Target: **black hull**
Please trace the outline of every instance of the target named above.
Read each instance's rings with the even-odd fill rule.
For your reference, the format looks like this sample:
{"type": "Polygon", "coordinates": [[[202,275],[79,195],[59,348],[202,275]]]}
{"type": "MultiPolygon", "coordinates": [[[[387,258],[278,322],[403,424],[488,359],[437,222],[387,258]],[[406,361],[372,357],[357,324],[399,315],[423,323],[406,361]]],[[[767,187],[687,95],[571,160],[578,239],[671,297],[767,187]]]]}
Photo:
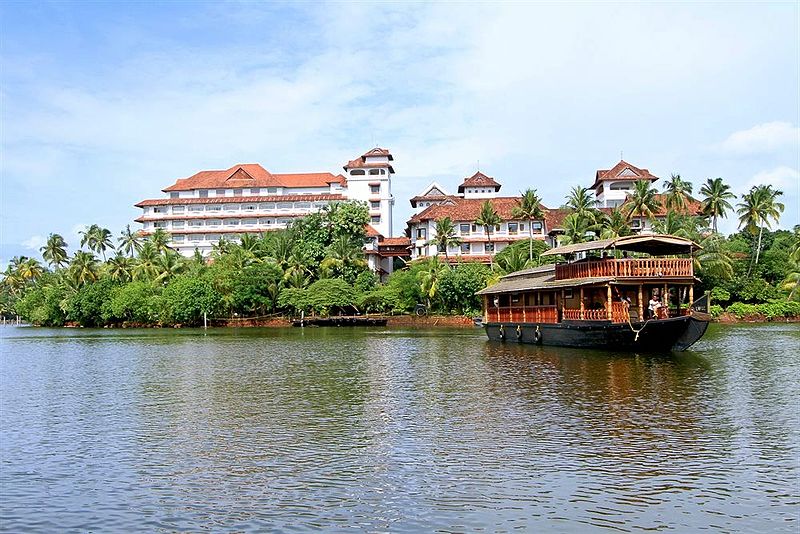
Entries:
{"type": "Polygon", "coordinates": [[[657,352],[684,351],[703,336],[709,324],[708,316],[691,315],[680,317],[629,324],[600,321],[566,321],[557,324],[541,323],[486,323],[485,328],[490,340],[564,347],[657,352]]]}

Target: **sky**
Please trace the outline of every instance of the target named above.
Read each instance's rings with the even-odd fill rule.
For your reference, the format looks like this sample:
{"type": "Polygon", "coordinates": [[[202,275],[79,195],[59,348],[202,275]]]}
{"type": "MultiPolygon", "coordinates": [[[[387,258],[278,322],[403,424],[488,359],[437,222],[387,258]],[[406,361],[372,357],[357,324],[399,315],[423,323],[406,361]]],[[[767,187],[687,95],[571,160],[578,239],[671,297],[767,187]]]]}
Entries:
{"type": "MultiPolygon", "coordinates": [[[[597,169],[609,169],[622,158],[664,179],[677,172],[698,190],[706,178],[721,177],[739,194],[762,182],[784,191],[783,229],[800,223],[800,9],[797,2],[721,3],[409,3],[113,2],[5,2],[0,4],[0,268],[14,255],[36,256],[49,233],[61,233],[75,251],[84,226],[96,223],[117,234],[138,215],[137,201],[164,196],[160,189],[204,169],[226,169],[238,163],[259,163],[271,172],[342,172],[342,164],[375,146],[389,147],[394,156],[394,235],[401,235],[412,210],[408,200],[435,180],[453,193],[462,179],[479,169],[502,183],[501,195],[535,187],[547,206],[557,207],[573,185],[591,186],[597,169]]],[[[735,216],[720,222],[725,233],[736,231],[735,216]]]]}

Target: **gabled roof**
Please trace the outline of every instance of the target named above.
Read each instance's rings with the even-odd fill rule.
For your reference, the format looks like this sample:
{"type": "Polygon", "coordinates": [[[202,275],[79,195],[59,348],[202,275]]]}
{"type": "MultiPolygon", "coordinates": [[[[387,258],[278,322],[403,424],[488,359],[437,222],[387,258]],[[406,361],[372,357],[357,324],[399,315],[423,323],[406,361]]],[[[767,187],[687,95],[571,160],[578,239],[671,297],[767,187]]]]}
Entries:
{"type": "Polygon", "coordinates": [[[332,182],[345,184],[344,176],[327,173],[272,174],[258,164],[238,164],[226,170],[213,170],[201,171],[187,178],[178,179],[174,184],[164,189],[164,192],[196,190],[197,189],[271,187],[326,187],[332,182]]]}
{"type": "Polygon", "coordinates": [[[464,179],[463,183],[458,188],[458,193],[464,193],[465,187],[493,187],[495,191],[500,191],[501,185],[492,178],[478,171],[473,175],[464,179]]]}
{"type": "Polygon", "coordinates": [[[411,198],[410,201],[412,207],[416,207],[417,202],[424,200],[429,201],[442,201],[452,196],[444,188],[436,182],[432,182],[423,192],[411,198]]]}
{"type": "Polygon", "coordinates": [[[611,169],[607,170],[597,170],[594,184],[589,189],[596,189],[599,184],[604,181],[615,180],[629,180],[633,181],[644,180],[656,181],[658,178],[650,173],[648,169],[639,168],[622,160],[611,169]]]}
{"type": "MultiPolygon", "coordinates": [[[[444,203],[431,206],[412,216],[409,222],[418,222],[428,220],[437,220],[448,216],[455,222],[461,222],[465,221],[472,222],[476,220],[480,214],[483,203],[489,201],[503,220],[514,220],[512,213],[515,207],[519,207],[520,197],[499,197],[486,199],[476,198],[448,197],[444,203]]],[[[562,210],[549,210],[543,207],[546,214],[550,211],[560,212],[562,210]]]]}
{"type": "Polygon", "coordinates": [[[367,162],[367,158],[372,157],[387,157],[389,161],[393,161],[393,157],[388,149],[376,147],[367,152],[355,159],[348,161],[343,167],[344,170],[359,168],[377,168],[388,167],[390,175],[395,172],[392,166],[384,162],[367,162]]]}
{"type": "Polygon", "coordinates": [[[559,255],[564,255],[593,250],[601,250],[614,249],[660,255],[683,254],[702,248],[691,240],[669,235],[649,234],[647,235],[633,235],[574,244],[558,247],[542,252],[540,256],[559,255]]]}

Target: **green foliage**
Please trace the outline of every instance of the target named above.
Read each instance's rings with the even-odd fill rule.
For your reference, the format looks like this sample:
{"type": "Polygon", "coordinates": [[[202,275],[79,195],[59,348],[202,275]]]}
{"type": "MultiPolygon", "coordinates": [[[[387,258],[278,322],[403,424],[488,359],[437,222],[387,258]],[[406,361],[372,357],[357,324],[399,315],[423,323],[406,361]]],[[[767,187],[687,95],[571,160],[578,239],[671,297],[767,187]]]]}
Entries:
{"type": "Polygon", "coordinates": [[[714,287],[711,291],[711,296],[712,302],[717,302],[726,303],[731,300],[731,296],[729,292],[725,289],[721,287],[714,287]]]}
{"type": "Polygon", "coordinates": [[[495,255],[495,262],[506,272],[512,272],[519,269],[511,269],[511,267],[520,267],[515,264],[521,256],[525,260],[529,259],[531,245],[533,250],[533,262],[525,263],[525,267],[519,268],[534,267],[548,262],[542,261],[540,257],[541,253],[549,249],[548,245],[544,241],[535,239],[524,239],[526,240],[517,241],[511,244],[495,255]]]}
{"type": "Polygon", "coordinates": [[[778,289],[762,278],[751,277],[747,278],[736,279],[731,286],[731,292],[735,300],[747,303],[752,303],[765,302],[779,297],[780,293],[778,289]]]}
{"type": "Polygon", "coordinates": [[[712,316],[712,317],[717,318],[723,313],[724,309],[721,305],[713,304],[710,307],[709,311],[712,316]]]}
{"type": "Polygon", "coordinates": [[[800,302],[792,301],[773,301],[773,302],[757,304],[749,304],[738,302],[732,304],[726,308],[726,312],[731,314],[740,319],[756,316],[763,316],[769,320],[781,318],[800,317],[800,302]]]}
{"type": "Polygon", "coordinates": [[[83,285],[73,294],[66,299],[64,308],[66,312],[67,319],[85,327],[94,327],[103,326],[112,315],[109,305],[112,293],[117,286],[111,279],[104,279],[99,281],[83,285]]]}
{"type": "Polygon", "coordinates": [[[296,312],[305,311],[312,311],[324,315],[339,311],[346,313],[354,313],[359,311],[357,307],[363,296],[351,285],[340,279],[333,278],[318,280],[305,289],[298,288],[284,289],[281,293],[278,300],[281,307],[292,309],[296,312]]]}
{"type": "Polygon", "coordinates": [[[418,264],[407,269],[396,271],[391,274],[387,283],[387,294],[391,294],[393,299],[394,309],[401,312],[412,312],[417,304],[423,302],[423,298],[421,286],[417,279],[417,272],[422,268],[418,264]]]}
{"type": "Polygon", "coordinates": [[[148,282],[137,281],[116,288],[112,293],[107,308],[110,312],[111,319],[116,322],[132,322],[145,325],[159,323],[163,302],[154,285],[148,282]]]}
{"type": "MultiPolygon", "coordinates": [[[[471,313],[482,308],[481,299],[474,293],[485,288],[492,273],[487,266],[477,263],[465,263],[459,265],[455,268],[444,273],[439,282],[439,292],[442,305],[442,311],[462,314],[471,313]]],[[[523,253],[527,255],[527,249],[523,253]]]]}
{"type": "Polygon", "coordinates": [[[18,301],[16,312],[32,324],[40,326],[63,326],[66,320],[66,315],[61,306],[66,296],[66,289],[62,286],[54,283],[49,285],[40,285],[32,288],[18,301]]]}
{"type": "Polygon", "coordinates": [[[177,276],[164,289],[162,295],[164,307],[164,317],[168,323],[178,323],[191,326],[202,324],[203,314],[213,316],[219,312],[222,305],[222,297],[210,281],[204,278],[196,278],[184,276],[177,276]]]}

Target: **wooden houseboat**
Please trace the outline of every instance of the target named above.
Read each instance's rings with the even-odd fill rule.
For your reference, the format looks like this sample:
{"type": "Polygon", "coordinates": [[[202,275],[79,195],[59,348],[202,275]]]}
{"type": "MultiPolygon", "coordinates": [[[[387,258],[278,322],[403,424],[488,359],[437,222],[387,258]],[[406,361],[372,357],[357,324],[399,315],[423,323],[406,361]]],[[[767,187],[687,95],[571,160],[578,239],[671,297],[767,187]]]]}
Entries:
{"type": "Polygon", "coordinates": [[[484,309],[483,323],[489,339],[560,346],[626,350],[659,351],[684,351],[704,335],[710,320],[706,303],[694,302],[694,280],[692,253],[700,246],[689,240],[666,235],[635,235],[558,247],[541,254],[566,259],[562,262],[511,273],[477,294],[482,296],[484,309]],[[650,301],[654,298],[662,304],[652,313],[650,301]]]}

